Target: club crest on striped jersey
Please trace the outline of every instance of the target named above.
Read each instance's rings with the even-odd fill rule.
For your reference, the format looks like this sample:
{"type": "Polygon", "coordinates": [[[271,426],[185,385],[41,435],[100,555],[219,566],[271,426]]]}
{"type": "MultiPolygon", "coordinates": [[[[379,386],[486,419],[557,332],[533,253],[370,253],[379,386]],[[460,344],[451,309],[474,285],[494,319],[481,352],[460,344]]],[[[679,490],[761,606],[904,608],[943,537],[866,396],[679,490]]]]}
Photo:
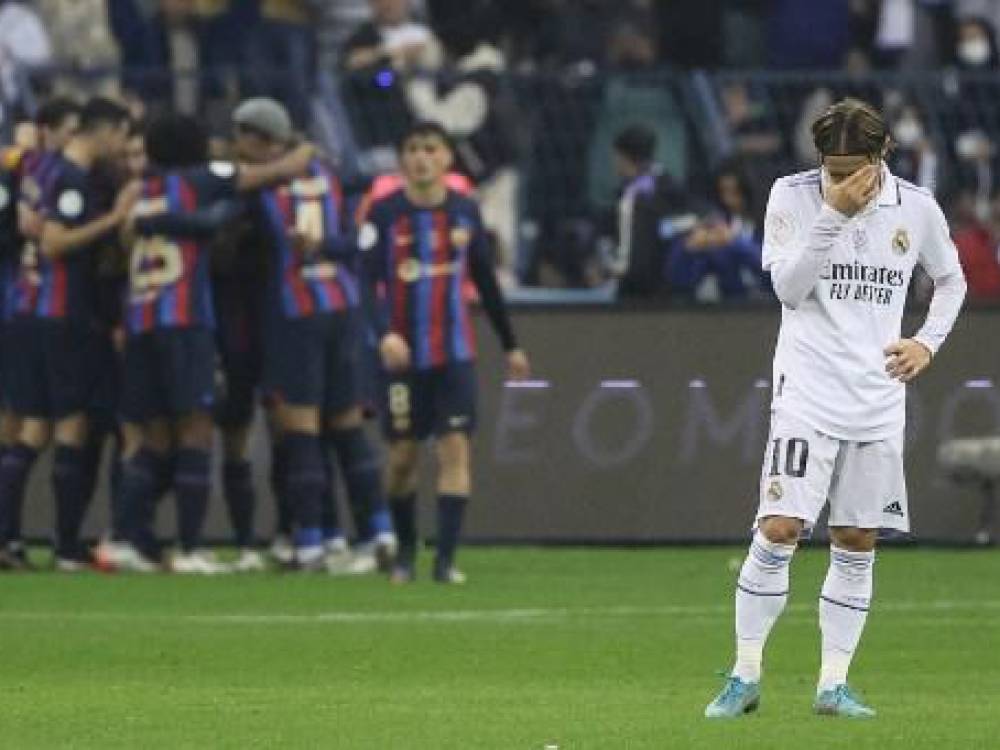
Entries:
{"type": "Polygon", "coordinates": [[[456,226],[451,230],[450,237],[451,243],[455,248],[464,249],[470,244],[472,237],[472,232],[468,227],[462,226],[456,226]]]}
{"type": "Polygon", "coordinates": [[[398,264],[397,271],[399,279],[405,283],[412,283],[418,280],[421,276],[421,265],[419,261],[410,257],[398,264]]]}
{"type": "Polygon", "coordinates": [[[379,237],[379,233],[375,224],[371,222],[367,222],[359,229],[357,240],[359,248],[363,251],[368,251],[373,249],[377,244],[379,237]]]}
{"type": "Polygon", "coordinates": [[[236,167],[232,162],[224,161],[212,161],[209,165],[209,171],[215,176],[221,179],[230,179],[236,174],[236,167]]]}
{"type": "Polygon", "coordinates": [[[84,207],[84,199],[82,194],[79,190],[71,189],[63,192],[59,197],[57,203],[58,211],[63,215],[70,218],[77,218],[83,213],[84,207]]]}
{"type": "Polygon", "coordinates": [[[892,241],[892,250],[898,255],[904,255],[910,250],[910,239],[907,230],[901,227],[895,231],[892,241]]]}

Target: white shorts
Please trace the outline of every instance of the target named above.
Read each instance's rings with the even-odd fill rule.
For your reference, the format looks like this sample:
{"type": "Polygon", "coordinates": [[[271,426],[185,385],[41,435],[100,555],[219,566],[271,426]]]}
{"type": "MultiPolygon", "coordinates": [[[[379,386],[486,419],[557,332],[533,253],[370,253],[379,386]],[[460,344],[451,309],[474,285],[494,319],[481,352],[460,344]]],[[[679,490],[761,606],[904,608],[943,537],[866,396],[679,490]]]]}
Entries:
{"type": "Polygon", "coordinates": [[[772,412],[770,436],[765,452],[760,485],[760,503],[756,518],[780,516],[802,519],[810,531],[828,501],[830,505],[828,526],[882,529],[906,533],[910,528],[903,462],[903,434],[884,440],[865,442],[843,441],[821,433],[791,415],[772,412]]]}

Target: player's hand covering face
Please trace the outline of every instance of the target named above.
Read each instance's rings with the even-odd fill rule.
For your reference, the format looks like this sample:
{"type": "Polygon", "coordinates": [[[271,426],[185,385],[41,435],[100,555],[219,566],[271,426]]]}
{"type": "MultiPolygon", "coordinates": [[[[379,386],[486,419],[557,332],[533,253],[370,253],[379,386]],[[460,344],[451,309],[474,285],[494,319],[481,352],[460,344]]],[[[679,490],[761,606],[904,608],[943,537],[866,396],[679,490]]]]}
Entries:
{"type": "Polygon", "coordinates": [[[848,217],[853,216],[872,202],[877,194],[880,187],[881,172],[880,163],[873,163],[869,157],[863,156],[840,155],[824,157],[823,166],[823,190],[825,202],[840,213],[848,217]]]}
{"type": "Polygon", "coordinates": [[[890,377],[905,383],[910,382],[929,366],[931,359],[931,354],[927,347],[912,339],[903,339],[887,347],[884,352],[887,358],[886,370],[890,377]]]}

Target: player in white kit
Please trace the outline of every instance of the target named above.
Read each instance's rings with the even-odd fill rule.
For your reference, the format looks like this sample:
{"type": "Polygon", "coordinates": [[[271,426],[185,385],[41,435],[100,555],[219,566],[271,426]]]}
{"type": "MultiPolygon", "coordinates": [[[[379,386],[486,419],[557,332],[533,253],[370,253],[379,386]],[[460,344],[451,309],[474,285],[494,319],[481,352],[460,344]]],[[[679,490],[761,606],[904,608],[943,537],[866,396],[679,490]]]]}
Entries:
{"type": "Polygon", "coordinates": [[[847,685],[847,671],[863,630],[872,595],[874,551],[878,529],[910,530],[902,456],[905,413],[905,385],[927,367],[953,326],[964,299],[966,284],[945,219],[931,193],[893,176],[883,162],[891,143],[883,118],[861,100],[845,99],[833,105],[813,124],[812,133],[821,161],[821,168],[779,179],[772,188],[766,214],[763,259],[782,305],[782,321],[774,359],[771,430],[762,471],[756,529],[736,586],[736,661],[723,690],[704,711],[708,718],[736,717],[753,711],[759,706],[762,656],[767,636],[784,607],[789,587],[789,564],[802,532],[810,529],[828,501],[831,542],[830,566],[819,599],[822,663],[814,708],[817,713],[861,718],[875,715],[847,685]],[[934,293],[924,325],[912,338],[901,338],[901,321],[912,272],[917,263],[934,279],[934,293]]]}

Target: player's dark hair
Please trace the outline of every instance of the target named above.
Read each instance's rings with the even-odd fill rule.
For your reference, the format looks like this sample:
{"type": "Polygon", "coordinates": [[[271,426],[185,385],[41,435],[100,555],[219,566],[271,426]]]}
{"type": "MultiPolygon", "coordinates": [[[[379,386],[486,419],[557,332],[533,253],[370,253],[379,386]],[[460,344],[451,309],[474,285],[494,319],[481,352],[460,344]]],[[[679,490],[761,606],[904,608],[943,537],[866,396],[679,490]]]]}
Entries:
{"type": "Polygon", "coordinates": [[[131,120],[129,111],[123,104],[105,97],[94,97],[87,101],[80,110],[80,132],[92,132],[98,128],[105,125],[116,127],[131,120]]]}
{"type": "Polygon", "coordinates": [[[146,124],[144,120],[131,119],[129,127],[128,136],[129,138],[144,137],[146,133],[146,124]]]}
{"type": "Polygon", "coordinates": [[[433,121],[421,121],[412,125],[404,132],[397,145],[399,152],[403,152],[410,141],[415,138],[437,137],[446,145],[449,150],[454,150],[453,142],[448,132],[440,123],[433,121]]]}
{"type": "Polygon", "coordinates": [[[166,170],[194,166],[207,162],[209,157],[209,139],[206,131],[198,119],[184,114],[166,114],[151,120],[147,125],[145,132],[147,154],[151,163],[166,170]]]}
{"type": "Polygon", "coordinates": [[[888,136],[888,127],[883,117],[874,107],[863,101],[853,98],[844,98],[831,106],[812,124],[812,133],[815,146],[821,157],[836,155],[881,155],[888,136]]]}
{"type": "Polygon", "coordinates": [[[651,163],[655,153],[657,142],[656,134],[647,127],[640,125],[630,125],[616,135],[613,144],[614,150],[634,163],[643,165],[651,163]]]}
{"type": "Polygon", "coordinates": [[[40,105],[35,116],[35,123],[40,127],[57,128],[64,124],[71,116],[80,114],[80,105],[70,97],[57,96],[48,99],[40,105]]]}

